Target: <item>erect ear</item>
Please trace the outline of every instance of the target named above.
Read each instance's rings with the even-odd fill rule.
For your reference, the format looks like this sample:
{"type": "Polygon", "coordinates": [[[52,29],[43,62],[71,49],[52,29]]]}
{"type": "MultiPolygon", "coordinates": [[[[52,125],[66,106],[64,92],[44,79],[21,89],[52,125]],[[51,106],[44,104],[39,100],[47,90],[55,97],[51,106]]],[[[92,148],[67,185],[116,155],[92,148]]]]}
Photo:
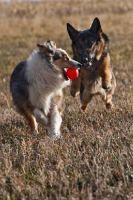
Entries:
{"type": "Polygon", "coordinates": [[[98,33],[102,32],[102,30],[100,22],[98,18],[95,18],[93,21],[91,26],[90,29],[92,32],[96,33],[100,32],[98,33]]]}
{"type": "Polygon", "coordinates": [[[47,41],[43,44],[37,44],[37,47],[39,47],[40,52],[44,54],[48,53],[47,54],[49,53],[50,54],[54,54],[56,47],[56,43],[53,41],[47,40],[49,41],[47,41]]]}
{"type": "Polygon", "coordinates": [[[77,30],[72,26],[68,23],[67,24],[67,30],[71,40],[72,40],[78,35],[79,31],[77,30]]]}

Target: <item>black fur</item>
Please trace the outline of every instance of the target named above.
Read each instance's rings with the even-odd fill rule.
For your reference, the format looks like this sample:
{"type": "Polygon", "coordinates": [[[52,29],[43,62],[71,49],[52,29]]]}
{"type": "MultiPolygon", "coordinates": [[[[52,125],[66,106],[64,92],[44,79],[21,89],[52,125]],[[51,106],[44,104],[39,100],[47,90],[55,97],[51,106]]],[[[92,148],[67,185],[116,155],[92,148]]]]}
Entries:
{"type": "Polygon", "coordinates": [[[28,61],[23,61],[19,63],[14,70],[11,76],[10,83],[10,90],[12,94],[14,104],[20,105],[21,108],[22,106],[22,104],[25,103],[28,105],[29,104],[28,99],[28,92],[29,94],[28,89],[29,84],[26,74],[26,70],[27,66],[26,62],[28,61]]]}

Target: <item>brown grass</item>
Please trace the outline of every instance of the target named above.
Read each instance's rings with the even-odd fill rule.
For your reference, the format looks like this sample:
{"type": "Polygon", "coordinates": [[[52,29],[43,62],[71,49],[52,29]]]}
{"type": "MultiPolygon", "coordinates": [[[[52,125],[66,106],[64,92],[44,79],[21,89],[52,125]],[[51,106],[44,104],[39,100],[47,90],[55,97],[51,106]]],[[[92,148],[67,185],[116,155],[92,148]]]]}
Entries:
{"type": "Polygon", "coordinates": [[[75,0],[73,1],[47,1],[36,3],[18,3],[13,1],[9,3],[0,3],[0,108],[0,199],[3,200],[25,200],[34,199],[67,200],[87,200],[132,200],[133,198],[133,55],[133,27],[133,5],[131,1],[127,2],[123,0],[119,0],[110,2],[105,0],[99,1],[85,1],[75,0]],[[113,101],[116,107],[111,111],[107,111],[100,98],[96,98],[91,102],[86,114],[81,113],[80,108],[79,98],[73,99],[70,95],[69,88],[65,90],[65,100],[64,104],[65,108],[62,126],[62,139],[53,142],[48,139],[46,129],[39,125],[39,130],[40,134],[36,137],[31,134],[24,120],[14,110],[9,89],[9,80],[13,69],[18,62],[28,57],[37,44],[45,41],[50,38],[56,42],[58,47],[64,48],[72,57],[71,43],[66,30],[66,23],[68,22],[77,28],[84,29],[89,28],[94,17],[99,17],[104,31],[110,37],[110,46],[114,71],[117,81],[117,86],[113,101]]]}

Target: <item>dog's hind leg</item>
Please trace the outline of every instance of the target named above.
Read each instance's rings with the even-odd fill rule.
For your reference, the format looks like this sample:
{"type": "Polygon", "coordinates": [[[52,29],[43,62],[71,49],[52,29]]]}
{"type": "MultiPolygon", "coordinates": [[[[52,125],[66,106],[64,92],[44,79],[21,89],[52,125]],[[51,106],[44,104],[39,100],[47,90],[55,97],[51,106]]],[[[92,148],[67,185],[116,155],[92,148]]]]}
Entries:
{"type": "Polygon", "coordinates": [[[38,126],[35,118],[31,109],[29,108],[27,109],[23,109],[19,110],[22,115],[24,116],[28,123],[30,127],[32,132],[37,134],[38,132],[38,126]]]}

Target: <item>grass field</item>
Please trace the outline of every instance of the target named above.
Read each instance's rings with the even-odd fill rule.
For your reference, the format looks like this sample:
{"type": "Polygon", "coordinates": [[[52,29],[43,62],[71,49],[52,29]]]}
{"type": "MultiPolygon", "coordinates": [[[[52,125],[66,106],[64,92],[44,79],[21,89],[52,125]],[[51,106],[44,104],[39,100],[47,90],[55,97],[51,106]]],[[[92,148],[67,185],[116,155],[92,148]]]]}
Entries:
{"type": "Polygon", "coordinates": [[[121,0],[112,1],[104,0],[99,1],[85,0],[75,0],[73,1],[52,1],[21,3],[14,2],[6,3],[0,3],[0,200],[133,200],[133,19],[133,2],[121,0]],[[64,111],[62,127],[61,126],[62,138],[56,141],[49,141],[46,128],[39,125],[39,135],[35,136],[31,134],[23,118],[15,112],[9,90],[9,81],[11,73],[18,62],[27,58],[36,47],[36,43],[42,43],[48,39],[52,39],[56,42],[58,47],[64,48],[72,58],[71,42],[66,30],[66,23],[68,22],[78,29],[87,29],[95,17],[99,18],[101,22],[103,30],[110,38],[110,47],[114,71],[117,81],[117,87],[113,97],[114,109],[111,111],[107,111],[103,103],[99,97],[95,98],[90,104],[86,113],[84,115],[80,110],[79,96],[75,99],[70,95],[69,88],[65,89],[64,111]]]}

